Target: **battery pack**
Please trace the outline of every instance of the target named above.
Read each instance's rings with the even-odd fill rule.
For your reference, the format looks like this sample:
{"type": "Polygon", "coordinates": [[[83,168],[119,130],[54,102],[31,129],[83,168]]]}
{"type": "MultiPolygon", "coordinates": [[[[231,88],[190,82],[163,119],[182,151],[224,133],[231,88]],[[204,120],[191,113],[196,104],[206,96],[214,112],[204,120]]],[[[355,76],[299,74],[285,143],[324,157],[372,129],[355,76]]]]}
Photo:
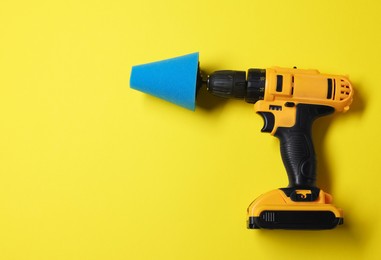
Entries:
{"type": "Polygon", "coordinates": [[[301,230],[305,229],[310,230],[332,229],[339,225],[343,224],[344,220],[342,210],[331,204],[332,199],[331,195],[321,190],[317,189],[310,190],[306,189],[293,189],[291,193],[289,189],[277,189],[269,192],[259,197],[250,205],[248,209],[247,228],[252,229],[290,229],[301,230]]]}

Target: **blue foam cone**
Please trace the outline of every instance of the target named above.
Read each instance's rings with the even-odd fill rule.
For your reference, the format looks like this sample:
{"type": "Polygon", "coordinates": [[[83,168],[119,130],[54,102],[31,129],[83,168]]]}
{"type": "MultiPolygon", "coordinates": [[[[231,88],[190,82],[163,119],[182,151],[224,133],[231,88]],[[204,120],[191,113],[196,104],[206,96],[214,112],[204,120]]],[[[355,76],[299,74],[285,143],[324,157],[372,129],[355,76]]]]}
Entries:
{"type": "Polygon", "coordinates": [[[132,67],[130,82],[130,87],[143,92],[157,97],[191,110],[195,111],[196,90],[199,54],[198,52],[194,53],[169,59],[146,64],[138,65],[132,67]]]}

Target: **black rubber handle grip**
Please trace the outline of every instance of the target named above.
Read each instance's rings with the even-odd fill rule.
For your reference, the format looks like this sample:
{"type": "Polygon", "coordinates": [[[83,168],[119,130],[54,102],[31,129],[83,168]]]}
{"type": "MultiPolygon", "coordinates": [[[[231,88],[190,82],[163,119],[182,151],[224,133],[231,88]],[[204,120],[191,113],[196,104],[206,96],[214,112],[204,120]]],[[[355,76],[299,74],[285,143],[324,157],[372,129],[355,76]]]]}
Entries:
{"type": "Polygon", "coordinates": [[[312,124],[316,118],[330,114],[334,112],[334,108],[328,106],[304,104],[298,104],[296,108],[297,109],[296,116],[296,121],[294,127],[279,127],[275,133],[275,136],[279,138],[280,142],[280,147],[282,159],[288,175],[289,183],[289,187],[305,187],[303,188],[315,187],[316,181],[316,158],[311,133],[312,124]]]}

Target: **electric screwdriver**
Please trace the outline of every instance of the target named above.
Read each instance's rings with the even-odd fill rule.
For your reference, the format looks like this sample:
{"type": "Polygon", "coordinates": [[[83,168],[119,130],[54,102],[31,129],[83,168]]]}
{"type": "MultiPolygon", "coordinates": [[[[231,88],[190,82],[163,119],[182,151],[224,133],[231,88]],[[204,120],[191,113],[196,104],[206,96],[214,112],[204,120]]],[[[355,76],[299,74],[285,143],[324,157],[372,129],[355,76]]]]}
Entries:
{"type": "Polygon", "coordinates": [[[343,223],[343,211],[331,204],[332,200],[331,195],[323,191],[316,186],[316,158],[311,135],[312,125],[315,119],[337,112],[346,112],[351,104],[353,96],[353,90],[350,82],[346,77],[319,73],[317,70],[303,70],[295,68],[290,69],[275,67],[266,69],[249,69],[246,77],[246,72],[229,70],[217,71],[209,75],[206,81],[208,91],[219,97],[244,99],[247,103],[254,103],[254,109],[264,119],[264,125],[261,131],[276,136],[280,141],[280,152],[288,177],[289,183],[288,187],[271,191],[257,198],[248,208],[247,227],[251,229],[263,228],[274,229],[331,229],[343,223]]]}

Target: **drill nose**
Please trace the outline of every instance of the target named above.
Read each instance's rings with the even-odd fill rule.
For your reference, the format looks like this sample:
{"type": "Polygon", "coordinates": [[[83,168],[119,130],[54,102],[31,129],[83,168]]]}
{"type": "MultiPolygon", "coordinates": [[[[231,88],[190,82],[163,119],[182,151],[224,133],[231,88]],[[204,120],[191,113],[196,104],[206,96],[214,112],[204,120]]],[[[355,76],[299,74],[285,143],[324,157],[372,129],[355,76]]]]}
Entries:
{"type": "Polygon", "coordinates": [[[217,96],[225,98],[237,98],[241,99],[245,97],[246,83],[246,72],[244,71],[223,70],[219,71],[215,71],[209,76],[208,81],[207,87],[208,91],[217,96]]]}
{"type": "Polygon", "coordinates": [[[207,83],[207,87],[208,91],[217,96],[225,98],[232,98],[245,99],[246,102],[250,103],[254,103],[261,99],[263,99],[265,90],[266,76],[266,70],[262,69],[249,69],[246,80],[246,71],[241,71],[227,70],[217,71],[211,74],[208,78],[207,83]]]}

